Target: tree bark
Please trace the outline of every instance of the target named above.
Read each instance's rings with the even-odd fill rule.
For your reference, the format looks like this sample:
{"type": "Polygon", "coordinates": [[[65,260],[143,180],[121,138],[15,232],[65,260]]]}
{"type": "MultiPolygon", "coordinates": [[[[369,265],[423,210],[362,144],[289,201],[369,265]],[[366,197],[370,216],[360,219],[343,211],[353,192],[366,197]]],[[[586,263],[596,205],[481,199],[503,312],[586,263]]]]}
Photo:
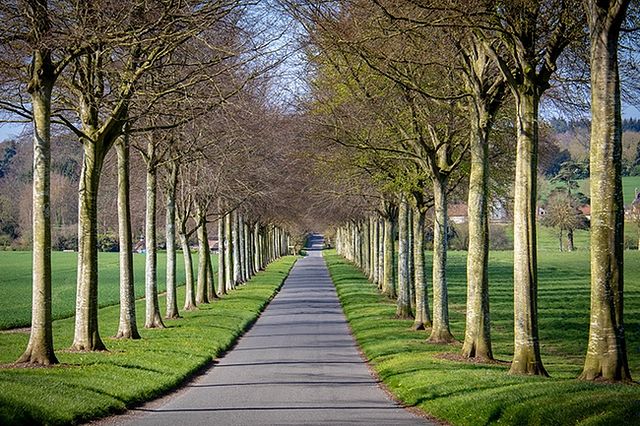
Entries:
{"type": "Polygon", "coordinates": [[[467,300],[465,338],[462,350],[462,355],[468,358],[493,359],[490,332],[489,297],[488,288],[489,231],[488,220],[488,192],[489,160],[488,151],[489,137],[487,112],[472,102],[471,135],[470,147],[471,161],[469,181],[468,208],[468,222],[469,236],[467,262],[467,300]]]}
{"type": "Polygon", "coordinates": [[[447,247],[448,243],[447,239],[448,231],[447,196],[448,177],[441,174],[432,178],[434,194],[434,209],[435,213],[434,220],[433,261],[432,273],[433,287],[433,322],[432,331],[428,341],[432,343],[447,343],[456,341],[450,331],[448,309],[448,287],[446,275],[447,259],[447,247]]]}
{"type": "Polygon", "coordinates": [[[231,217],[232,225],[231,232],[232,230],[233,268],[233,286],[235,287],[241,283],[241,247],[239,227],[239,216],[238,212],[234,210],[231,217]]]}
{"type": "Polygon", "coordinates": [[[384,273],[382,291],[386,296],[392,299],[397,298],[395,277],[394,272],[394,258],[395,248],[393,232],[394,231],[393,227],[394,223],[393,218],[386,216],[384,219],[384,273]]]}
{"type": "Polygon", "coordinates": [[[537,311],[537,259],[536,236],[536,198],[538,122],[538,107],[539,103],[538,90],[532,81],[527,81],[513,90],[516,99],[517,141],[514,206],[514,354],[510,374],[548,375],[541,361],[538,332],[537,311]]]}
{"type": "Polygon", "coordinates": [[[78,259],[75,326],[74,337],[71,349],[78,351],[97,351],[107,349],[100,337],[98,327],[98,259],[97,236],[97,204],[99,180],[105,154],[100,141],[93,141],[83,140],[83,165],[79,182],[78,240],[78,259]]]}
{"type": "MultiPolygon", "coordinates": [[[[215,287],[215,283],[213,270],[213,266],[211,258],[211,251],[208,242],[208,237],[207,239],[206,249],[207,255],[206,257],[207,261],[207,289],[208,297],[210,302],[216,299],[219,299],[215,287]]],[[[208,230],[207,233],[208,236],[208,230]]]]}
{"type": "Polygon", "coordinates": [[[185,267],[185,303],[183,309],[189,311],[196,309],[196,304],[194,286],[193,261],[191,251],[189,245],[187,233],[185,227],[187,226],[181,224],[181,229],[179,232],[185,267]]]}
{"type": "Polygon", "coordinates": [[[156,239],[157,233],[156,221],[157,211],[157,167],[155,155],[155,141],[150,140],[147,149],[147,172],[145,230],[145,328],[165,328],[160,312],[158,299],[157,278],[157,243],[156,239]]]}
{"type": "Polygon", "coordinates": [[[118,162],[118,206],[119,240],[120,284],[120,313],[118,330],[115,336],[116,338],[139,339],[135,309],[135,297],[133,263],[133,255],[131,221],[130,202],[129,165],[129,147],[128,138],[126,134],[115,143],[118,162]]]}
{"type": "Polygon", "coordinates": [[[409,244],[408,203],[403,196],[399,206],[398,219],[398,227],[399,231],[398,246],[398,261],[397,265],[398,271],[398,291],[396,317],[402,319],[413,319],[413,315],[411,311],[410,294],[409,286],[411,285],[409,277],[409,244]]]}
{"type": "Polygon", "coordinates": [[[572,252],[575,250],[574,241],[574,230],[570,228],[570,229],[567,230],[567,250],[568,252],[572,252]]]}
{"type": "Polygon", "coordinates": [[[432,323],[431,319],[424,271],[425,265],[424,240],[425,214],[422,208],[418,208],[413,217],[413,223],[414,235],[413,242],[414,264],[415,301],[415,320],[413,326],[413,330],[423,330],[427,327],[431,327],[432,323]]]}
{"type": "Polygon", "coordinates": [[[621,161],[622,155],[620,86],[617,53],[619,31],[629,4],[629,0],[605,1],[590,0],[585,2],[589,23],[591,47],[590,55],[592,92],[591,99],[592,118],[590,158],[591,182],[591,301],[589,339],[584,368],[580,378],[587,380],[632,381],[628,365],[623,318],[623,263],[624,211],[621,180],[621,161]]]}
{"type": "Polygon", "coordinates": [[[225,215],[224,219],[225,235],[224,239],[225,247],[225,254],[224,258],[225,268],[225,286],[227,292],[231,290],[235,287],[234,278],[233,268],[232,243],[232,232],[231,228],[232,216],[230,212],[225,215]]]}
{"type": "MultiPolygon", "coordinates": [[[[51,230],[50,207],[50,131],[51,95],[55,79],[50,51],[45,50],[36,50],[32,58],[31,77],[28,88],[30,92],[33,112],[33,204],[32,303],[32,316],[30,337],[26,350],[16,362],[49,365],[58,363],[53,346],[51,292],[51,230]]],[[[33,11],[36,18],[34,24],[48,30],[49,22],[45,3],[37,5],[33,11]]]]}
{"type": "Polygon", "coordinates": [[[166,197],[166,225],[165,227],[166,241],[166,311],[165,318],[171,319],[180,317],[177,304],[176,261],[176,229],[175,224],[176,220],[175,197],[179,171],[177,162],[172,162],[169,166],[169,176],[166,197]]]}
{"type": "Polygon", "coordinates": [[[207,251],[208,243],[205,212],[203,211],[201,207],[198,207],[197,216],[198,228],[197,232],[199,249],[198,250],[198,272],[196,298],[196,303],[198,304],[209,303],[207,287],[207,268],[209,260],[207,251]]]}
{"type": "Polygon", "coordinates": [[[225,265],[226,251],[227,249],[225,239],[225,219],[222,215],[222,206],[220,201],[218,205],[219,214],[217,223],[218,241],[218,295],[221,296],[226,294],[226,270],[225,265]]]}

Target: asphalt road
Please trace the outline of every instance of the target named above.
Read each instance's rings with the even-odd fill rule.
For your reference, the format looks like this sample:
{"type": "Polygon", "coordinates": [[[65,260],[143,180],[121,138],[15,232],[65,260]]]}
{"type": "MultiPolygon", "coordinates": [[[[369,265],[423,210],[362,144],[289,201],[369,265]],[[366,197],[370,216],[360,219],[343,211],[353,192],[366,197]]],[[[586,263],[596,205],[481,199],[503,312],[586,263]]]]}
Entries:
{"type": "Polygon", "coordinates": [[[323,239],[317,235],[307,257],[297,262],[281,290],[252,328],[222,360],[176,395],[159,404],[152,404],[134,410],[127,415],[113,419],[118,424],[147,425],[198,425],[325,424],[407,425],[426,424],[426,420],[415,416],[389,399],[383,390],[378,387],[358,353],[320,251],[323,239]]]}

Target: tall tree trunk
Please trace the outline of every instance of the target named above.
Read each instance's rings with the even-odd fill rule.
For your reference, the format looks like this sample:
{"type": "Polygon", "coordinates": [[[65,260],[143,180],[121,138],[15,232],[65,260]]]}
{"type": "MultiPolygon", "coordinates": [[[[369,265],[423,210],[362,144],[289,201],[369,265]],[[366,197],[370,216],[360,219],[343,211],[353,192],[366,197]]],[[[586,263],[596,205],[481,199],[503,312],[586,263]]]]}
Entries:
{"type": "Polygon", "coordinates": [[[198,276],[197,281],[196,304],[209,303],[207,288],[207,267],[209,260],[207,258],[208,254],[207,252],[208,242],[206,226],[206,220],[205,213],[201,207],[198,207],[197,214],[197,219],[198,227],[197,231],[199,248],[198,251],[198,276]]]}
{"type": "Polygon", "coordinates": [[[235,209],[232,213],[231,221],[232,225],[232,232],[233,268],[232,272],[233,278],[233,287],[241,283],[240,274],[241,265],[240,248],[240,236],[238,222],[239,214],[235,209]]]}
{"type": "Polygon", "coordinates": [[[413,317],[411,310],[410,295],[409,287],[411,284],[409,278],[409,267],[408,263],[409,259],[408,204],[404,195],[400,202],[398,216],[398,227],[399,231],[398,246],[398,291],[396,317],[403,319],[412,319],[413,317]]]}
{"type": "Polygon", "coordinates": [[[224,239],[225,251],[224,261],[225,277],[225,285],[227,292],[233,289],[235,285],[234,282],[233,263],[233,259],[232,234],[231,226],[232,218],[231,211],[225,215],[224,219],[225,235],[224,239]]]}
{"type": "Polygon", "coordinates": [[[157,208],[157,166],[155,156],[155,143],[151,139],[148,144],[146,198],[147,202],[146,206],[145,227],[145,281],[145,328],[163,328],[165,327],[161,317],[158,300],[157,277],[157,228],[156,224],[157,208]]]}
{"type": "Polygon", "coordinates": [[[623,318],[623,265],[624,211],[621,180],[621,159],[622,155],[620,86],[617,53],[619,31],[629,4],[629,0],[605,1],[590,0],[585,2],[589,21],[591,48],[590,52],[592,92],[591,101],[592,117],[590,159],[591,182],[591,307],[588,349],[581,378],[588,380],[602,379],[616,381],[632,381],[628,365],[623,318]]]}
{"type": "Polygon", "coordinates": [[[251,234],[249,226],[247,222],[243,221],[244,245],[243,243],[244,255],[244,268],[243,272],[244,276],[244,282],[248,281],[251,277],[251,263],[252,265],[251,258],[252,260],[251,253],[251,234]]]}
{"type": "Polygon", "coordinates": [[[99,335],[98,324],[98,259],[97,236],[97,204],[99,180],[103,164],[104,154],[100,141],[83,141],[83,165],[79,182],[78,240],[78,263],[76,305],[75,328],[72,350],[83,351],[91,351],[106,350],[105,346],[99,335]]]}
{"type": "Polygon", "coordinates": [[[118,162],[117,168],[118,172],[118,206],[119,240],[120,286],[120,313],[118,330],[115,337],[118,338],[139,339],[135,309],[135,297],[133,263],[133,255],[131,221],[130,201],[129,166],[129,146],[128,137],[125,133],[115,144],[118,162]]]}
{"type": "MultiPolygon", "coordinates": [[[[216,299],[219,299],[215,287],[215,282],[214,277],[213,266],[211,258],[211,251],[208,242],[208,238],[207,236],[206,253],[207,265],[206,269],[207,281],[207,290],[208,298],[210,302],[216,299]]],[[[207,235],[208,237],[208,230],[207,235]]]]}
{"type": "Polygon", "coordinates": [[[432,179],[434,194],[434,209],[435,213],[434,220],[433,261],[432,277],[433,291],[433,323],[431,335],[428,340],[433,343],[446,343],[456,341],[450,331],[448,308],[448,287],[446,274],[447,260],[447,247],[448,243],[447,239],[448,231],[447,196],[448,177],[444,175],[436,176],[432,179]]]}
{"type": "Polygon", "coordinates": [[[217,223],[218,241],[218,295],[221,296],[226,294],[226,274],[225,261],[227,248],[225,238],[225,218],[222,214],[222,205],[219,200],[218,205],[219,214],[217,223]]]}
{"type": "Polygon", "coordinates": [[[414,239],[413,220],[413,210],[409,205],[407,208],[407,232],[408,236],[407,245],[407,257],[408,255],[407,264],[407,272],[409,283],[409,296],[410,308],[413,310],[415,307],[415,283],[414,276],[415,262],[413,254],[414,239]]]}
{"type": "Polygon", "coordinates": [[[189,311],[196,309],[196,303],[194,285],[193,262],[186,229],[186,223],[181,223],[181,228],[179,232],[185,267],[185,303],[183,309],[189,311]]]}
{"type": "Polygon", "coordinates": [[[380,217],[378,220],[378,282],[378,288],[382,291],[384,281],[385,267],[384,260],[385,262],[385,240],[384,236],[385,228],[385,222],[380,217]]]}
{"type": "Polygon", "coordinates": [[[384,272],[382,292],[388,297],[393,299],[397,298],[395,277],[394,272],[394,261],[395,245],[393,231],[394,222],[392,217],[385,216],[384,221],[384,272]]]}
{"type": "Polygon", "coordinates": [[[177,162],[171,162],[169,168],[169,176],[166,197],[166,224],[165,228],[166,238],[166,311],[165,318],[170,319],[180,317],[177,304],[176,261],[176,229],[175,224],[176,220],[175,207],[175,197],[179,171],[177,162]]]}
{"type": "Polygon", "coordinates": [[[533,82],[528,82],[513,90],[516,99],[517,141],[514,205],[514,354],[510,374],[548,375],[541,361],[538,332],[537,309],[537,258],[536,235],[536,198],[538,122],[538,108],[539,102],[538,91],[533,82]]]}
{"type": "Polygon", "coordinates": [[[260,225],[256,222],[254,225],[253,233],[254,235],[253,239],[254,247],[254,269],[255,273],[261,270],[261,264],[260,259],[261,259],[260,236],[260,225]]]}
{"type": "Polygon", "coordinates": [[[469,234],[467,264],[467,302],[465,336],[462,351],[462,355],[469,358],[493,359],[490,332],[490,325],[488,281],[489,236],[488,215],[488,192],[489,158],[488,154],[489,134],[487,113],[472,102],[473,111],[471,121],[471,138],[470,145],[471,163],[469,181],[468,208],[468,224],[469,234]]]}
{"type": "Polygon", "coordinates": [[[238,268],[238,283],[245,283],[244,274],[244,267],[245,261],[244,254],[245,256],[244,247],[244,226],[242,216],[239,212],[236,217],[237,227],[238,256],[238,262],[237,260],[238,268]]]}
{"type": "Polygon", "coordinates": [[[413,216],[413,223],[414,235],[413,242],[414,264],[415,302],[416,306],[415,311],[415,319],[413,327],[414,330],[423,330],[427,327],[431,327],[432,323],[428,301],[425,274],[424,234],[425,222],[425,212],[423,208],[419,207],[413,216]]]}
{"type": "MultiPolygon", "coordinates": [[[[29,88],[33,111],[33,130],[34,134],[33,145],[33,233],[32,274],[32,316],[30,337],[26,350],[16,362],[49,365],[58,363],[53,346],[51,292],[51,230],[50,207],[50,123],[51,93],[55,79],[50,52],[43,50],[36,50],[33,55],[29,88]]],[[[35,26],[43,26],[46,31],[50,27],[45,3],[34,7],[35,26]]]]}

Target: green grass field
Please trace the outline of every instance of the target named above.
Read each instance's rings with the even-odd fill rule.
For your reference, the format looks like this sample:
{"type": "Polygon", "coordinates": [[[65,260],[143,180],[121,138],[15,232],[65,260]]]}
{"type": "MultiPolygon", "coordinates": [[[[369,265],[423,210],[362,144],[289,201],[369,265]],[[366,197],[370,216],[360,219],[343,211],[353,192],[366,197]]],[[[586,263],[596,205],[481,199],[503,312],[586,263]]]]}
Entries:
{"type": "MultiPolygon", "coordinates": [[[[637,187],[640,191],[640,176],[628,176],[622,177],[623,191],[623,197],[625,205],[630,204],[634,200],[635,196],[635,190],[637,187]]],[[[578,182],[581,193],[582,192],[589,197],[589,179],[579,180],[578,182]]]]}
{"type": "MultiPolygon", "coordinates": [[[[31,321],[31,295],[32,287],[31,268],[32,256],[31,252],[0,251],[0,292],[3,296],[0,300],[0,330],[9,328],[29,326],[31,321]]],[[[77,253],[63,252],[52,252],[52,311],[55,319],[64,318],[74,315],[75,307],[77,253]]],[[[99,253],[99,302],[101,308],[119,303],[119,253],[99,253]]],[[[144,282],[145,256],[141,254],[134,254],[134,277],[137,297],[144,297],[144,282]]],[[[160,252],[158,258],[158,285],[160,293],[165,291],[166,261],[166,253],[160,252]]],[[[179,251],[177,258],[177,282],[183,286],[185,278],[182,254],[179,251]]],[[[214,270],[218,268],[215,254],[213,258],[214,270]]],[[[197,254],[194,254],[194,268],[197,268],[197,254]]]]}
{"type": "MultiPolygon", "coordinates": [[[[395,303],[379,295],[375,287],[366,281],[358,270],[332,251],[326,253],[330,271],[357,341],[377,373],[394,394],[407,405],[419,407],[435,417],[457,425],[473,425],[494,423],[507,424],[565,425],[640,424],[640,386],[582,382],[575,379],[581,371],[586,349],[589,318],[589,269],[588,250],[560,254],[554,250],[539,250],[539,320],[542,360],[552,378],[507,376],[513,348],[513,315],[512,252],[490,252],[490,296],[493,346],[496,358],[505,362],[497,364],[473,364],[455,360],[461,349],[461,343],[449,345],[434,345],[426,343],[427,333],[410,331],[411,321],[394,320],[395,303]]],[[[625,326],[632,377],[640,379],[640,252],[626,251],[625,256],[625,326]]],[[[463,340],[466,296],[465,277],[466,252],[449,253],[449,279],[450,313],[452,332],[459,340],[463,340]]]]}
{"type": "MultiPolygon", "coordinates": [[[[0,368],[0,424],[76,424],[117,412],[158,396],[174,388],[225,352],[258,316],[282,284],[296,258],[289,256],[274,262],[248,282],[221,299],[191,312],[181,312],[184,318],[166,321],[167,328],[151,330],[141,328],[142,339],[135,341],[104,338],[108,352],[72,353],[64,350],[71,345],[73,337],[73,317],[53,322],[54,342],[61,365],[48,368],[0,368]]],[[[0,332],[0,364],[12,363],[25,348],[29,337],[27,333],[0,332]]],[[[103,337],[116,332],[118,321],[118,306],[100,309],[99,320],[103,337]]],[[[143,324],[144,300],[139,300],[137,306],[138,324],[143,324]]],[[[184,286],[178,290],[178,297],[184,299],[184,286]]],[[[159,302],[164,305],[164,297],[159,302]]]]}

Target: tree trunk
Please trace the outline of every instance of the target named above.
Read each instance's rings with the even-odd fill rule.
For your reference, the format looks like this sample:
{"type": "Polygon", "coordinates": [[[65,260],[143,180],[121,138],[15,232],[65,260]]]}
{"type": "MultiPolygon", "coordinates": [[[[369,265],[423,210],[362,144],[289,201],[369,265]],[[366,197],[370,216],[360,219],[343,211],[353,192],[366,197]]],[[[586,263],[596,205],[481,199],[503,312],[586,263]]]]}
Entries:
{"type": "Polygon", "coordinates": [[[232,241],[233,257],[233,286],[235,287],[241,283],[241,247],[239,227],[239,216],[238,212],[234,210],[232,213],[232,241]]]}
{"type": "Polygon", "coordinates": [[[590,159],[591,181],[591,309],[588,347],[583,371],[580,378],[588,380],[603,379],[613,381],[632,381],[628,365],[623,318],[623,267],[624,211],[621,180],[621,159],[622,155],[620,86],[617,53],[619,30],[624,18],[629,1],[600,1],[590,0],[585,3],[589,20],[591,47],[591,72],[592,92],[591,101],[592,117],[590,159]]]}
{"type": "Polygon", "coordinates": [[[425,266],[424,239],[425,213],[421,207],[413,214],[413,223],[414,235],[413,242],[414,264],[415,301],[415,319],[413,327],[414,330],[423,330],[427,327],[431,327],[432,323],[430,314],[424,270],[425,266]]]}
{"type": "MultiPolygon", "coordinates": [[[[211,251],[208,242],[207,238],[206,250],[207,254],[206,256],[207,262],[207,270],[206,268],[207,276],[207,289],[208,297],[210,302],[216,299],[219,299],[215,287],[215,282],[214,277],[213,266],[211,258],[211,251]]],[[[208,236],[208,230],[207,233],[208,236]]]]}
{"type": "Polygon", "coordinates": [[[207,288],[207,268],[209,260],[207,257],[207,251],[208,241],[206,227],[206,221],[205,212],[198,206],[197,216],[198,228],[197,232],[198,238],[198,276],[197,281],[196,304],[209,303],[207,288]]]}
{"type": "Polygon", "coordinates": [[[260,260],[261,256],[260,239],[260,227],[259,223],[255,223],[253,231],[254,235],[253,239],[254,247],[254,270],[256,273],[261,270],[261,264],[260,260]]]}
{"type": "Polygon", "coordinates": [[[225,239],[225,219],[222,215],[222,206],[219,200],[218,206],[219,214],[217,223],[218,241],[218,295],[221,296],[227,294],[226,289],[226,270],[225,265],[226,251],[227,249],[225,239]]]}
{"type": "Polygon", "coordinates": [[[75,326],[74,337],[71,349],[79,351],[91,351],[106,350],[105,346],[100,337],[98,327],[98,259],[97,236],[97,204],[99,180],[104,158],[104,154],[101,143],[94,141],[83,141],[83,165],[79,182],[78,240],[78,259],[75,326]]]}
{"type": "Polygon", "coordinates": [[[183,309],[189,311],[196,309],[196,304],[194,286],[193,266],[193,262],[186,229],[186,224],[183,223],[179,232],[185,267],[185,303],[183,309]]]}
{"type": "Polygon", "coordinates": [[[568,252],[572,252],[575,250],[574,243],[574,233],[573,229],[568,229],[567,232],[567,250],[568,252]]]}
{"type": "Polygon", "coordinates": [[[402,319],[414,319],[411,311],[410,294],[409,286],[411,285],[409,278],[409,242],[408,205],[404,196],[400,202],[398,216],[398,227],[399,231],[398,246],[398,291],[396,317],[402,319]]]}
{"type": "Polygon", "coordinates": [[[133,263],[132,231],[131,226],[129,171],[129,149],[128,136],[124,135],[115,144],[118,161],[118,206],[119,240],[120,282],[120,313],[118,330],[115,337],[118,338],[139,339],[135,309],[135,297],[133,263]]]}
{"type": "Polygon", "coordinates": [[[536,236],[536,190],[537,168],[538,110],[539,98],[533,82],[528,82],[513,90],[516,99],[517,141],[514,206],[514,354],[510,374],[548,375],[541,361],[539,344],[537,314],[537,259],[536,236]]]}
{"type": "Polygon", "coordinates": [[[388,297],[392,299],[397,298],[394,270],[394,259],[395,245],[393,231],[393,227],[394,223],[393,218],[387,216],[384,219],[384,272],[382,292],[388,297]]]}
{"type": "MultiPolygon", "coordinates": [[[[33,144],[33,207],[32,300],[32,316],[30,337],[26,350],[16,362],[49,365],[58,363],[53,346],[51,288],[51,230],[50,207],[50,123],[51,93],[55,79],[49,51],[34,51],[29,88],[32,103],[34,135],[33,144]]],[[[35,24],[49,26],[47,16],[40,13],[46,14],[46,9],[34,11],[35,16],[42,19],[35,24]]]]}
{"type": "Polygon", "coordinates": [[[166,311],[165,318],[170,319],[180,317],[177,304],[176,261],[176,248],[175,244],[176,236],[176,229],[175,224],[176,220],[175,207],[175,197],[179,171],[177,162],[172,162],[169,167],[169,178],[166,197],[166,224],[165,228],[166,238],[166,311]]]}
{"type": "Polygon", "coordinates": [[[563,252],[563,236],[564,238],[563,230],[564,229],[560,228],[558,233],[559,251],[562,252],[563,252]]]}
{"type": "MultiPolygon", "coordinates": [[[[409,292],[409,302],[412,313],[415,306],[415,283],[414,276],[415,262],[413,254],[414,239],[413,222],[413,209],[409,206],[407,206],[407,246],[406,244],[407,252],[407,273],[409,285],[408,284],[409,292]]],[[[412,318],[413,320],[413,313],[412,318]]]]}
{"type": "Polygon", "coordinates": [[[233,264],[232,249],[233,251],[232,242],[232,238],[231,221],[232,223],[231,213],[229,212],[224,216],[225,236],[224,240],[225,248],[224,264],[225,274],[225,284],[227,292],[234,288],[233,264]]]}
{"type": "Polygon", "coordinates": [[[156,224],[157,208],[157,168],[155,156],[155,143],[151,139],[148,144],[147,184],[146,193],[145,240],[145,303],[146,307],[145,314],[145,328],[163,328],[165,327],[161,317],[158,300],[157,277],[157,244],[156,240],[157,230],[156,224]]]}
{"type": "Polygon", "coordinates": [[[384,281],[385,265],[384,267],[385,253],[385,240],[384,235],[385,223],[382,219],[378,219],[378,282],[378,289],[382,290],[384,281]]]}
{"type": "Polygon", "coordinates": [[[488,216],[488,178],[489,174],[488,139],[488,127],[481,125],[488,122],[485,112],[476,108],[472,117],[471,123],[472,129],[470,147],[471,161],[469,181],[468,208],[468,224],[469,234],[467,264],[467,301],[465,338],[462,350],[462,355],[469,358],[493,359],[490,334],[490,324],[488,282],[489,237],[488,216]]]}
{"type": "Polygon", "coordinates": [[[448,216],[447,213],[447,191],[448,177],[444,175],[436,176],[432,179],[434,192],[434,209],[435,213],[434,220],[433,261],[432,277],[433,283],[433,322],[432,331],[428,341],[434,343],[447,343],[456,341],[450,331],[448,309],[448,286],[446,277],[447,255],[448,216]]]}

